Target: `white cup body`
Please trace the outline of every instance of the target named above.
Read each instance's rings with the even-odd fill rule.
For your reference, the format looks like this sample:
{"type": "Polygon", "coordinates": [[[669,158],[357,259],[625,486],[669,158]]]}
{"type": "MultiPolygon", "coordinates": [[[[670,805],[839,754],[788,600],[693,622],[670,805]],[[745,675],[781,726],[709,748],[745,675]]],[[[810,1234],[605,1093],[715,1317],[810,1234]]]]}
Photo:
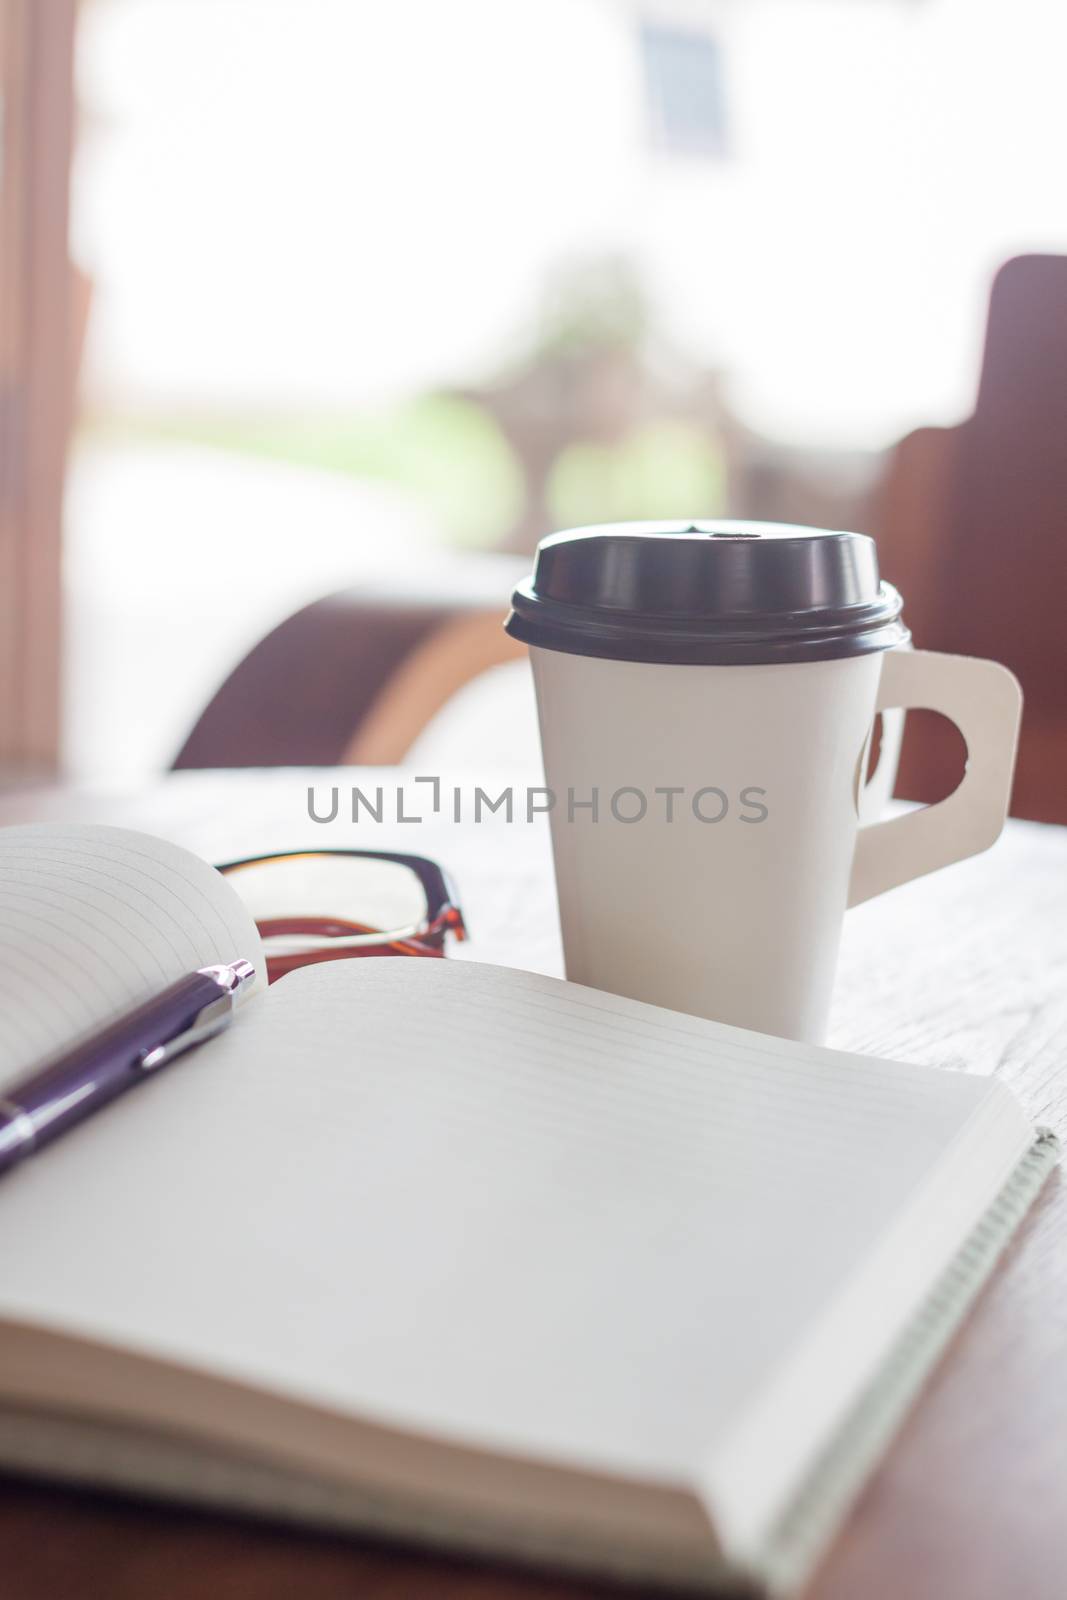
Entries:
{"type": "Polygon", "coordinates": [[[554,795],[551,825],[566,973],[573,981],[768,1033],[816,1042],[824,1035],[857,831],[860,790],[884,656],[878,652],[829,661],[745,666],[651,664],[612,660],[531,647],[547,785],[554,795]]]}

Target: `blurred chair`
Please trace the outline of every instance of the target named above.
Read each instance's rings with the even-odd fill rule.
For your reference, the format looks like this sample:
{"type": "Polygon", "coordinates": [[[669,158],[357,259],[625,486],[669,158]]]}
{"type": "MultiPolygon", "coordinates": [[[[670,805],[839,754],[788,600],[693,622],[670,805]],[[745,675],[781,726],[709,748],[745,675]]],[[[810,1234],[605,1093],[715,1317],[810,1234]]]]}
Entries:
{"type": "Polygon", "coordinates": [[[430,719],[460,687],[482,672],[526,653],[502,631],[511,589],[529,564],[506,556],[463,557],[440,568],[395,578],[388,586],[368,584],[325,597],[293,614],[258,643],[224,682],[195,725],[173,764],[177,768],[398,763],[430,719]]]}
{"type": "MultiPolygon", "coordinates": [[[[893,452],[872,518],[884,573],[905,595],[907,618],[919,647],[994,658],[1008,664],[1023,684],[1025,705],[1012,810],[1018,816],[1067,824],[1067,257],[1027,256],[1010,260],[998,273],[991,293],[983,363],[974,415],[954,428],[923,428],[906,437],[893,452]]],[[[929,799],[949,791],[959,770],[959,748],[931,718],[910,717],[896,792],[909,799],[929,799]]]]}

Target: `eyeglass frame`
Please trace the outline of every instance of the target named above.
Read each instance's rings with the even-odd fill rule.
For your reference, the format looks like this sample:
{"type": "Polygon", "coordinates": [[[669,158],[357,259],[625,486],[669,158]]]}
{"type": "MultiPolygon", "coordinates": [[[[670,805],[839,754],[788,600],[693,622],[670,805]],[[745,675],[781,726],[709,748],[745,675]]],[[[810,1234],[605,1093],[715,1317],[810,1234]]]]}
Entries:
{"type": "Polygon", "coordinates": [[[388,946],[403,947],[402,952],[417,955],[443,955],[446,936],[451,932],[460,943],[470,936],[451,881],[442,867],[430,858],[412,854],[361,849],[325,848],[270,852],[220,863],[216,869],[224,876],[242,867],[260,865],[276,860],[294,860],[313,857],[332,857],[386,862],[408,868],[418,879],[426,900],[427,911],[424,919],[399,929],[374,931],[353,935],[264,935],[264,950],[268,960],[281,961],[296,960],[302,955],[313,957],[388,946]],[[285,942],[285,949],[270,948],[274,939],[285,942]]]}

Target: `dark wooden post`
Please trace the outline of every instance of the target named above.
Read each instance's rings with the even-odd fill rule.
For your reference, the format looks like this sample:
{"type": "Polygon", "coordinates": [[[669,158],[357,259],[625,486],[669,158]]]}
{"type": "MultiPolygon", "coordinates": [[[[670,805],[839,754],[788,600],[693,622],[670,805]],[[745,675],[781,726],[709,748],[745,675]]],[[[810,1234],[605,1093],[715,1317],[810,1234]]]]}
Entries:
{"type": "Polygon", "coordinates": [[[68,249],[69,178],[73,130],[73,52],[76,0],[0,0],[0,85],[3,94],[2,163],[0,170],[0,773],[15,774],[54,770],[59,756],[61,603],[60,566],[63,481],[73,396],[72,277],[68,249]]]}

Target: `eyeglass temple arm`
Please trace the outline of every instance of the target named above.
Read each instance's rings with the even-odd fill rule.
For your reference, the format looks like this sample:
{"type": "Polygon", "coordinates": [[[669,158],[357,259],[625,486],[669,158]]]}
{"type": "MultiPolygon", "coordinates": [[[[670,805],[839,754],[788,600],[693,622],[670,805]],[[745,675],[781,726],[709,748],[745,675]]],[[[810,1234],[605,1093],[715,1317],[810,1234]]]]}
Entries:
{"type": "Polygon", "coordinates": [[[450,900],[427,925],[427,933],[433,935],[448,931],[452,932],[458,943],[469,940],[469,934],[463,914],[459,907],[450,900]]]}

